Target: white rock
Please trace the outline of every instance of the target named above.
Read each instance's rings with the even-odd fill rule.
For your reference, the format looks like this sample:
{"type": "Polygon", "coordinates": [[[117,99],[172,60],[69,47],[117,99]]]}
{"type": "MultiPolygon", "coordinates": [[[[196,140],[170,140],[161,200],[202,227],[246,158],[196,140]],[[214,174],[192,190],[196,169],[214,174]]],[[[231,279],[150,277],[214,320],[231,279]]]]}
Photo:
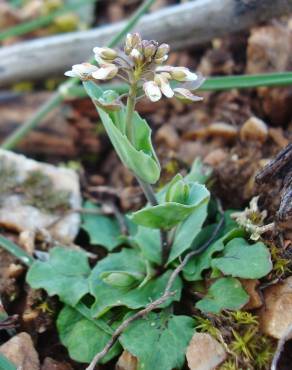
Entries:
{"type": "Polygon", "coordinates": [[[209,334],[205,333],[195,333],[187,349],[186,355],[188,366],[190,370],[213,370],[226,359],[226,354],[225,350],[221,344],[209,334]]]}
{"type": "Polygon", "coordinates": [[[39,360],[38,355],[33,345],[31,337],[27,333],[23,332],[13,337],[7,342],[3,344],[0,348],[0,353],[4,355],[10,361],[17,366],[17,369],[26,370],[40,370],[40,364],[39,360]]]}
{"type": "MultiPolygon", "coordinates": [[[[12,165],[16,170],[16,177],[18,182],[23,182],[31,171],[39,171],[50,178],[56,191],[68,191],[70,194],[69,202],[72,209],[81,207],[81,199],[78,175],[73,170],[65,168],[59,168],[52,165],[35,161],[24,156],[6,150],[0,149],[0,161],[5,161],[5,164],[12,165]]],[[[46,229],[47,227],[60,218],[60,214],[49,213],[30,205],[24,203],[23,197],[18,194],[12,194],[3,199],[0,205],[0,225],[20,232],[28,230],[46,229]]],[[[80,216],[76,213],[72,213],[61,219],[55,226],[50,229],[51,235],[58,240],[64,242],[69,242],[73,241],[79,231],[80,223],[80,216]]]]}

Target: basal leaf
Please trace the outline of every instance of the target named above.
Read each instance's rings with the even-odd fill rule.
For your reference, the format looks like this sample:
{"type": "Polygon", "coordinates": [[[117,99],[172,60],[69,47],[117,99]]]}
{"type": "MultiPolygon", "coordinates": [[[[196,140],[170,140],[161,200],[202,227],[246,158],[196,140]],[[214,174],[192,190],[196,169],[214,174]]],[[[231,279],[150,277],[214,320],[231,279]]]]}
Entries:
{"type": "Polygon", "coordinates": [[[136,234],[132,237],[132,241],[136,243],[141,252],[145,258],[152,262],[156,264],[160,264],[162,260],[160,234],[159,230],[154,229],[150,229],[142,226],[138,226],[136,234]]]}
{"type": "Polygon", "coordinates": [[[132,354],[138,358],[138,365],[137,370],[164,370],[181,369],[185,361],[185,352],[194,332],[194,321],[191,317],[170,315],[162,312],[160,313],[150,313],[145,317],[132,323],[121,336],[120,341],[123,347],[132,354]]]}
{"type": "MultiPolygon", "coordinates": [[[[195,281],[203,279],[202,273],[206,270],[212,268],[212,258],[214,253],[222,251],[225,247],[226,243],[236,237],[243,236],[245,231],[237,228],[232,230],[219,239],[214,241],[205,251],[198,255],[191,258],[183,270],[183,274],[185,279],[189,281],[195,281]]],[[[193,242],[192,247],[194,250],[198,248],[206,242],[211,236],[213,232],[216,225],[210,225],[205,227],[193,242]]]]}
{"type": "Polygon", "coordinates": [[[219,279],[212,284],[208,291],[206,296],[201,300],[196,303],[197,308],[204,312],[216,313],[220,313],[221,310],[226,309],[236,310],[239,309],[247,303],[249,299],[249,296],[242,287],[240,282],[236,279],[231,277],[224,277],[219,279]]]}
{"type": "Polygon", "coordinates": [[[233,238],[225,247],[222,257],[213,259],[212,264],[213,267],[217,268],[224,273],[224,274],[247,279],[256,279],[261,278],[269,273],[272,269],[272,264],[270,254],[268,249],[263,242],[258,242],[250,246],[244,238],[233,238]]]}
{"type": "MultiPolygon", "coordinates": [[[[147,278],[147,268],[144,257],[135,250],[131,249],[124,249],[120,252],[111,254],[99,262],[93,270],[90,279],[90,292],[95,298],[95,302],[92,308],[92,315],[95,317],[100,317],[112,307],[125,306],[132,309],[136,309],[144,307],[150,302],[160,297],[163,293],[170,275],[172,271],[167,271],[162,275],[158,277],[147,278]],[[124,271],[128,273],[139,273],[144,274],[146,280],[144,284],[138,283],[138,284],[126,287],[109,284],[104,278],[108,272],[113,272],[115,271],[124,271]]],[[[170,298],[163,306],[165,307],[175,300],[179,300],[182,286],[181,279],[177,278],[173,288],[176,292],[176,295],[170,298]]]]}
{"type": "Polygon", "coordinates": [[[87,259],[86,255],[84,252],[63,247],[56,247],[50,250],[50,255],[49,260],[44,262],[38,261],[34,262],[29,270],[26,278],[29,285],[35,289],[45,289],[49,295],[58,295],[61,301],[73,306],[77,304],[82,297],[89,292],[88,281],[88,277],[91,271],[87,259]]]}
{"type": "MultiPolygon", "coordinates": [[[[57,320],[57,327],[60,339],[62,343],[68,350],[70,356],[73,360],[84,363],[89,363],[98,352],[102,350],[109,340],[111,336],[110,334],[102,330],[98,320],[90,320],[81,315],[78,311],[71,307],[65,306],[60,313],[57,320]]],[[[120,351],[120,347],[117,343],[103,359],[102,362],[105,363],[117,355],[120,351]]]]}
{"type": "MultiPolygon", "coordinates": [[[[104,247],[109,251],[111,251],[119,245],[121,244],[121,240],[119,238],[121,234],[118,222],[114,219],[100,214],[86,214],[86,212],[83,216],[83,220],[82,227],[89,235],[90,243],[94,245],[100,245],[104,247]]],[[[84,206],[85,209],[98,209],[95,205],[88,201],[87,201],[84,206]]]]}
{"type": "Polygon", "coordinates": [[[137,211],[132,214],[131,219],[136,223],[143,226],[151,228],[158,228],[169,229],[175,226],[179,223],[183,221],[195,211],[199,207],[203,204],[208,202],[209,198],[209,193],[204,185],[197,184],[193,184],[190,190],[190,193],[186,204],[177,203],[173,202],[164,202],[156,206],[147,206],[141,210],[137,211]]]}

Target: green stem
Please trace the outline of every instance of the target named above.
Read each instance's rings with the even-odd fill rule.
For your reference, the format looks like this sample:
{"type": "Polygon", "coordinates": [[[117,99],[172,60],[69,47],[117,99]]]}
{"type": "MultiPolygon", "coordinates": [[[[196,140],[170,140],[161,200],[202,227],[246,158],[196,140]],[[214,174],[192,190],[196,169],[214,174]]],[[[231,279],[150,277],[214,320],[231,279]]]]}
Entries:
{"type": "Polygon", "coordinates": [[[7,251],[13,255],[17,258],[23,263],[29,267],[30,266],[31,266],[34,261],[33,257],[31,256],[27,253],[25,251],[10,240],[1,235],[0,236],[0,246],[7,251]]]}
{"type": "MultiPolygon", "coordinates": [[[[65,86],[68,91],[70,86],[75,86],[80,80],[73,78],[66,82],[60,85],[59,91],[54,94],[32,117],[23,123],[21,127],[14,132],[5,140],[1,146],[3,148],[11,150],[33,129],[45,118],[50,111],[61,104],[64,98],[63,90],[65,86]]],[[[122,30],[109,42],[108,46],[113,47],[118,44],[124,37],[135,25],[141,17],[150,7],[156,0],[146,0],[138,9],[134,14],[129,20],[122,30]]]]}
{"type": "Polygon", "coordinates": [[[135,128],[133,124],[133,116],[135,108],[136,100],[137,88],[137,84],[133,83],[130,88],[127,101],[126,112],[126,134],[130,142],[135,146],[135,128]]]}
{"type": "Polygon", "coordinates": [[[96,0],[77,0],[73,3],[70,3],[55,11],[49,14],[41,16],[38,18],[20,24],[9,28],[1,32],[0,33],[0,41],[2,41],[9,37],[13,37],[20,36],[38,29],[42,27],[46,26],[52,23],[56,17],[60,16],[71,11],[75,11],[78,8],[88,3],[92,3],[96,0]]]}

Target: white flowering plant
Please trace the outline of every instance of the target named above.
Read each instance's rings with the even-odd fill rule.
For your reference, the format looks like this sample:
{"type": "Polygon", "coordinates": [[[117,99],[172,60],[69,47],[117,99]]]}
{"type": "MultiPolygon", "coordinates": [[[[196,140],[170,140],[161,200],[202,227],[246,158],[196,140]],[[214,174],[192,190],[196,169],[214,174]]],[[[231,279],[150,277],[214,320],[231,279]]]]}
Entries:
{"type": "MultiPolygon", "coordinates": [[[[213,199],[209,208],[210,194],[205,184],[211,173],[203,172],[201,162],[196,160],[186,177],[178,173],[157,192],[152,187],[160,178],[160,164],[152,144],[150,126],[135,110],[137,100],[145,96],[154,103],[164,96],[190,102],[203,100],[192,92],[205,81],[202,77],[186,68],[166,65],[169,51],[168,45],[142,39],[138,33],[127,35],[123,51],[104,47],[97,47],[93,49],[98,66],[87,63],[75,65],[64,75],[80,78],[97,111],[114,148],[124,166],[130,170],[140,185],[147,200],[146,207],[124,216],[128,231],[123,236],[118,222],[104,215],[84,214],[83,228],[88,234],[92,245],[99,244],[109,252],[105,258],[99,260],[92,270],[85,252],[61,247],[52,248],[49,261],[35,261],[29,269],[27,280],[32,287],[45,289],[49,295],[57,295],[64,305],[58,317],[57,326],[61,341],[68,349],[70,355],[75,361],[91,363],[87,369],[93,370],[98,362],[104,363],[116,356],[124,349],[137,358],[136,370],[169,370],[182,368],[185,361],[185,353],[196,324],[182,298],[185,287],[203,281],[206,274],[213,282],[208,289],[207,285],[202,299],[193,299],[193,308],[205,312],[218,313],[223,309],[238,309],[247,303],[249,296],[237,278],[258,279],[269,273],[272,268],[269,253],[265,245],[259,241],[251,246],[245,239],[246,234],[227,214],[223,215],[213,199]],[[98,81],[108,80],[119,77],[129,85],[129,93],[125,96],[120,96],[113,90],[103,91],[98,81]]],[[[96,209],[92,203],[86,202],[85,207],[96,209]]]]}

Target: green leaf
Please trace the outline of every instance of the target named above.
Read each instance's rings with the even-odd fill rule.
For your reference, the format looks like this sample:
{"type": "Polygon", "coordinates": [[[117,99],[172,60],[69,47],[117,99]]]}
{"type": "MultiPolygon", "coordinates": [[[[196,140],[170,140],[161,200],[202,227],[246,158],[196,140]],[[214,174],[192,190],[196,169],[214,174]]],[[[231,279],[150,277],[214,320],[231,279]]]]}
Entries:
{"type": "Polygon", "coordinates": [[[120,341],[124,349],[125,349],[138,358],[138,366],[137,370],[165,370],[180,369],[184,365],[186,349],[194,333],[194,321],[191,317],[170,315],[163,312],[159,313],[151,313],[144,317],[132,323],[125,331],[120,338],[120,341]]]}
{"type": "Polygon", "coordinates": [[[135,235],[131,239],[137,246],[141,251],[144,257],[151,262],[159,265],[162,261],[162,254],[160,236],[160,232],[156,229],[152,229],[141,226],[139,226],[135,235]]]}
{"type": "MultiPolygon", "coordinates": [[[[96,107],[106,131],[117,153],[124,165],[135,173],[139,178],[148,183],[152,184],[157,182],[160,176],[160,166],[151,142],[151,130],[146,121],[139,116],[137,112],[134,113],[133,118],[133,124],[135,128],[135,147],[131,144],[124,132],[123,125],[121,125],[121,121],[125,121],[125,108],[122,108],[119,113],[117,121],[114,118],[116,114],[109,114],[97,106],[96,107]]],[[[86,90],[93,100],[96,99],[95,94],[91,91],[95,91],[94,83],[91,81],[85,81],[83,84],[86,90]]]]}
{"type": "MultiPolygon", "coordinates": [[[[207,269],[211,268],[212,264],[212,257],[215,253],[223,250],[226,243],[233,238],[244,235],[244,231],[238,228],[232,230],[219,239],[213,242],[205,251],[198,255],[191,258],[183,270],[183,275],[186,280],[191,281],[197,281],[203,279],[202,273],[207,269]]],[[[208,225],[203,229],[194,241],[192,245],[193,249],[197,249],[206,242],[210,237],[215,229],[216,225],[208,225]]]]}
{"type": "Polygon", "coordinates": [[[17,370],[16,366],[9,360],[4,356],[5,355],[0,354],[0,370],[17,370]]]}
{"type": "MultiPolygon", "coordinates": [[[[100,352],[108,342],[111,336],[110,334],[101,329],[101,325],[99,325],[99,320],[90,320],[81,315],[78,311],[71,307],[65,306],[60,313],[57,320],[57,327],[60,339],[62,343],[68,350],[70,356],[73,360],[84,363],[88,363],[92,360],[96,353],[100,352]]],[[[117,355],[120,351],[120,347],[117,343],[103,359],[102,362],[105,363],[117,355]]]]}
{"type": "Polygon", "coordinates": [[[201,300],[196,303],[197,308],[204,312],[219,313],[221,310],[226,309],[236,310],[239,309],[247,303],[249,299],[249,296],[242,287],[240,282],[236,279],[231,277],[225,277],[219,279],[214,283],[210,287],[206,296],[201,300]]]}
{"type": "Polygon", "coordinates": [[[192,246],[193,241],[201,230],[203,224],[207,216],[207,212],[208,202],[209,198],[206,198],[185,221],[180,225],[178,227],[175,233],[174,242],[173,242],[168,260],[168,264],[174,260],[182,254],[192,246]]]}
{"type": "Polygon", "coordinates": [[[212,169],[209,167],[203,164],[202,160],[200,158],[196,158],[192,165],[190,172],[185,176],[185,181],[193,182],[197,182],[200,184],[206,184],[206,183],[210,178],[212,173],[212,169]]]}
{"type": "MultiPolygon", "coordinates": [[[[130,249],[123,249],[122,252],[110,254],[98,263],[92,271],[89,281],[90,289],[91,293],[96,299],[92,309],[92,316],[99,317],[113,307],[121,306],[125,306],[132,309],[136,309],[144,307],[152,301],[160,297],[163,293],[170,275],[172,271],[167,271],[158,278],[153,277],[149,280],[150,276],[148,275],[147,266],[143,257],[136,250],[130,249]],[[124,271],[130,274],[142,274],[145,278],[143,282],[138,286],[126,287],[115,285],[107,284],[104,278],[109,271],[111,272],[118,271],[124,271]]],[[[182,284],[181,280],[178,276],[172,289],[176,291],[176,295],[170,298],[162,307],[168,306],[172,301],[180,299],[182,284]]]]}
{"type": "Polygon", "coordinates": [[[61,301],[73,306],[77,304],[82,297],[89,292],[88,281],[88,277],[91,271],[85,253],[81,251],[62,247],[56,247],[50,250],[50,256],[48,261],[43,262],[35,261],[29,270],[26,278],[29,285],[35,289],[45,289],[49,295],[58,295],[61,301]]]}
{"type": "MultiPolygon", "coordinates": [[[[121,234],[118,222],[116,220],[106,216],[97,214],[84,214],[83,219],[82,228],[88,233],[91,244],[96,245],[100,245],[104,247],[109,251],[111,251],[122,243],[119,238],[121,234]]],[[[98,209],[95,205],[88,201],[87,201],[84,206],[85,209],[98,209]]]]}
{"type": "Polygon", "coordinates": [[[197,184],[193,184],[190,190],[189,196],[186,204],[177,203],[173,202],[164,202],[156,206],[148,206],[138,211],[133,213],[131,216],[132,221],[140,225],[151,228],[158,228],[169,229],[175,226],[179,223],[183,221],[195,211],[204,204],[208,202],[210,196],[208,191],[204,185],[197,184]]]}
{"type": "Polygon", "coordinates": [[[270,254],[268,249],[264,243],[260,242],[250,245],[242,238],[235,238],[226,245],[224,249],[223,256],[215,259],[212,262],[212,266],[223,272],[224,274],[247,279],[257,279],[267,275],[272,269],[272,264],[270,254]]]}

